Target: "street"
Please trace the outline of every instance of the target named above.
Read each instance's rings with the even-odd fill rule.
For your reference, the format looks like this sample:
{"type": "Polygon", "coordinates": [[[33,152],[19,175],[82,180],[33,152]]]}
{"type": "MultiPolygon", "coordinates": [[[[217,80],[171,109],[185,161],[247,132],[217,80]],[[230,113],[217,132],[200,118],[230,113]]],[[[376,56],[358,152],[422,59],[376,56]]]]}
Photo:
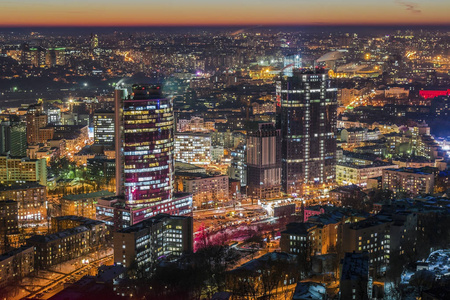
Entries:
{"type": "Polygon", "coordinates": [[[48,270],[39,270],[36,274],[25,277],[18,286],[16,291],[2,289],[1,293],[8,293],[1,296],[1,300],[18,300],[27,298],[42,299],[47,299],[64,289],[64,285],[72,283],[80,279],[86,275],[96,275],[97,267],[101,265],[106,265],[113,264],[113,248],[109,248],[106,250],[100,250],[78,258],[53,266],[48,270]]]}

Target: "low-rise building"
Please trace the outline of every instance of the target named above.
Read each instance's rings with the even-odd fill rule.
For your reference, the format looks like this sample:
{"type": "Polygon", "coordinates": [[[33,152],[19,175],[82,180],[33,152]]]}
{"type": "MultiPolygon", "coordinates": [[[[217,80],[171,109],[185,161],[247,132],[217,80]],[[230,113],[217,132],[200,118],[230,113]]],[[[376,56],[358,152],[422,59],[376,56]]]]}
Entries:
{"type": "Polygon", "coordinates": [[[64,289],[50,298],[50,300],[68,300],[66,299],[74,300],[97,299],[121,300],[126,296],[132,297],[133,293],[133,290],[129,291],[126,284],[125,288],[121,286],[122,280],[126,280],[127,270],[123,265],[103,265],[98,268],[97,276],[86,276],[64,288],[64,289]]]}
{"type": "Polygon", "coordinates": [[[159,211],[167,214],[181,216],[192,216],[192,195],[187,193],[174,193],[173,200],[170,204],[161,204],[155,211],[154,207],[128,207],[123,197],[118,196],[99,198],[97,205],[97,220],[99,220],[110,226],[114,226],[114,230],[120,230],[141,222],[157,215],[159,211]]]}
{"type": "Polygon", "coordinates": [[[431,167],[435,167],[436,164],[435,161],[431,161],[427,159],[424,157],[412,156],[414,157],[404,158],[396,158],[392,160],[392,163],[397,165],[400,168],[414,168],[431,167]]]}
{"type": "Polygon", "coordinates": [[[376,140],[380,138],[380,133],[378,129],[374,129],[372,130],[365,128],[359,127],[355,127],[357,128],[352,128],[342,129],[341,132],[341,141],[346,143],[349,144],[356,144],[361,143],[367,141],[371,141],[376,140]]]}
{"type": "Polygon", "coordinates": [[[18,218],[18,202],[10,200],[5,201],[0,201],[0,253],[7,251],[9,247],[15,247],[19,246],[15,243],[16,238],[14,237],[19,233],[18,218]]]}
{"type": "Polygon", "coordinates": [[[330,191],[330,195],[333,200],[335,201],[342,202],[343,200],[350,199],[358,199],[362,201],[367,195],[365,192],[363,192],[362,188],[356,185],[349,185],[347,186],[341,186],[334,189],[330,191]]]}
{"type": "Polygon", "coordinates": [[[19,226],[35,226],[45,222],[47,218],[47,189],[46,187],[35,182],[29,182],[29,183],[10,185],[12,186],[0,186],[0,201],[12,200],[18,202],[18,218],[19,226]]]}
{"type": "Polygon", "coordinates": [[[317,224],[307,223],[291,223],[286,226],[286,230],[281,232],[280,245],[281,251],[297,255],[312,255],[314,252],[313,241],[314,232],[317,227],[317,224]]]}
{"type": "Polygon", "coordinates": [[[367,186],[367,179],[382,176],[383,170],[391,168],[395,168],[398,166],[380,161],[377,161],[370,165],[359,165],[348,163],[338,163],[336,166],[336,182],[341,185],[348,185],[352,184],[357,185],[363,187],[367,186]]]}
{"type": "Polygon", "coordinates": [[[65,216],[52,219],[52,229],[57,232],[46,235],[37,235],[33,236],[27,240],[27,246],[34,246],[35,256],[35,269],[44,269],[56,264],[64,262],[68,260],[76,258],[96,250],[105,245],[107,230],[106,226],[103,222],[74,216],[65,216]]]}
{"type": "Polygon", "coordinates": [[[182,133],[175,133],[175,160],[181,162],[188,163],[196,165],[207,165],[211,163],[211,138],[210,134],[204,133],[189,133],[186,132],[182,133]]]}
{"type": "Polygon", "coordinates": [[[0,288],[5,286],[8,284],[21,279],[29,274],[34,271],[34,251],[33,247],[27,246],[23,246],[0,255],[0,288]]]}
{"type": "Polygon", "coordinates": [[[296,259],[294,255],[283,252],[269,252],[269,253],[247,262],[240,266],[232,270],[227,272],[227,287],[237,299],[262,299],[267,298],[268,292],[271,292],[273,296],[280,289],[296,282],[298,271],[298,265],[295,263],[296,259]]]}
{"type": "Polygon", "coordinates": [[[323,300],[327,299],[327,297],[326,288],[324,284],[312,282],[298,282],[296,286],[295,290],[292,296],[292,300],[323,300]]]}
{"type": "Polygon", "coordinates": [[[193,251],[193,217],[174,216],[166,214],[160,214],[127,228],[118,231],[114,233],[114,262],[128,267],[135,263],[140,267],[148,267],[162,257],[169,258],[178,258],[184,253],[189,253],[193,251]]]}
{"type": "Polygon", "coordinates": [[[71,215],[83,217],[91,219],[96,219],[96,206],[99,198],[110,197],[114,195],[113,193],[106,191],[98,191],[98,192],[83,194],[69,195],[62,197],[60,201],[61,207],[61,216],[67,216],[71,215]]]}
{"type": "Polygon", "coordinates": [[[346,253],[343,261],[340,282],[340,299],[351,299],[366,300],[371,299],[372,283],[372,279],[369,273],[370,269],[369,256],[367,253],[346,253]]]}
{"type": "Polygon", "coordinates": [[[342,232],[342,253],[349,252],[356,252],[358,253],[367,252],[370,258],[370,262],[373,266],[375,272],[379,274],[385,272],[388,264],[395,251],[400,255],[405,252],[405,247],[409,242],[414,243],[415,235],[417,224],[417,214],[408,212],[397,212],[395,213],[383,211],[374,216],[355,223],[347,223],[343,225],[342,232]]]}
{"type": "Polygon", "coordinates": [[[212,176],[201,173],[194,174],[192,173],[179,172],[175,174],[175,180],[176,190],[182,192],[192,194],[194,207],[200,207],[205,206],[219,202],[224,202],[228,201],[229,195],[229,178],[225,175],[212,176]]]}
{"type": "Polygon", "coordinates": [[[39,159],[17,158],[12,158],[8,156],[0,156],[0,184],[10,184],[28,182],[37,182],[40,184],[45,186],[47,183],[47,164],[46,159],[39,159]]]}
{"type": "Polygon", "coordinates": [[[391,190],[395,194],[402,192],[406,193],[412,196],[415,196],[421,194],[428,194],[433,192],[434,188],[435,177],[437,176],[438,172],[437,168],[424,167],[422,168],[408,168],[392,169],[390,168],[383,170],[382,179],[382,185],[383,189],[391,190]]]}

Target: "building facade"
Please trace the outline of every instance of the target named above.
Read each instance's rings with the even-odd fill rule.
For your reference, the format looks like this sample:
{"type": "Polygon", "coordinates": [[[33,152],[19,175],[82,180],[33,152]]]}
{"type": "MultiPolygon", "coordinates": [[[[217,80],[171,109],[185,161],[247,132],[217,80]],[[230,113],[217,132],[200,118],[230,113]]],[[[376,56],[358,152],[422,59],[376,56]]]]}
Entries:
{"type": "Polygon", "coordinates": [[[46,235],[37,235],[33,236],[27,240],[27,246],[34,246],[35,256],[35,267],[38,269],[46,268],[56,264],[64,262],[68,260],[76,258],[98,249],[105,245],[107,231],[106,224],[100,221],[73,216],[65,216],[52,219],[52,227],[54,233],[46,235]]]}
{"type": "Polygon", "coordinates": [[[26,117],[26,122],[27,130],[26,128],[27,136],[27,143],[31,145],[42,142],[39,138],[39,132],[40,128],[43,128],[47,126],[48,120],[47,115],[43,113],[42,106],[39,104],[35,105],[30,105],[27,112],[26,117]]]}
{"type": "Polygon", "coordinates": [[[47,164],[46,159],[39,159],[17,158],[12,158],[8,156],[0,156],[0,184],[9,184],[29,182],[37,182],[42,185],[47,185],[47,164]]]}
{"type": "Polygon", "coordinates": [[[436,175],[438,171],[436,168],[425,167],[423,168],[411,168],[389,169],[383,170],[382,179],[382,185],[383,189],[391,190],[395,194],[402,192],[408,193],[411,196],[416,196],[420,194],[428,194],[433,193],[434,189],[434,184],[436,175]]]}
{"type": "Polygon", "coordinates": [[[19,229],[18,222],[18,202],[11,200],[7,200],[5,201],[0,201],[0,253],[2,253],[9,250],[10,247],[17,247],[19,229]]]}
{"type": "MultiPolygon", "coordinates": [[[[160,204],[170,204],[172,200],[173,188],[174,158],[174,138],[173,134],[174,120],[172,100],[163,98],[158,87],[133,85],[133,98],[122,100],[122,116],[121,124],[123,128],[122,136],[115,138],[122,142],[118,149],[118,163],[120,172],[116,174],[118,184],[123,184],[123,188],[119,186],[119,191],[123,191],[127,206],[134,207],[156,206],[160,204]]],[[[115,111],[121,110],[118,106],[115,111]]]]}
{"type": "Polygon", "coordinates": [[[115,113],[112,111],[103,110],[99,110],[94,112],[94,143],[99,144],[106,145],[104,146],[114,147],[115,143],[115,113]]]}
{"type": "Polygon", "coordinates": [[[173,216],[165,214],[159,214],[140,223],[114,233],[114,262],[128,267],[134,262],[140,267],[149,267],[161,257],[172,258],[176,258],[185,253],[189,253],[193,251],[193,221],[192,217],[173,216]]]}
{"type": "Polygon", "coordinates": [[[176,185],[177,191],[192,194],[194,208],[195,207],[199,208],[226,202],[229,200],[229,177],[225,175],[210,176],[202,173],[187,173],[177,172],[175,176],[176,185]]]}
{"type": "Polygon", "coordinates": [[[293,77],[284,77],[277,85],[277,93],[281,103],[281,118],[280,122],[282,138],[282,183],[284,191],[289,194],[296,194],[301,195],[306,193],[305,187],[321,185],[335,182],[336,148],[337,89],[333,87],[329,78],[323,69],[310,70],[306,69],[298,69],[293,72],[293,77]]]}
{"type": "Polygon", "coordinates": [[[348,185],[352,184],[357,185],[362,187],[366,187],[368,179],[377,177],[382,176],[383,170],[395,168],[398,166],[379,161],[369,165],[360,165],[349,163],[338,163],[336,166],[336,182],[341,185],[348,185]]]}
{"type": "Polygon", "coordinates": [[[175,160],[196,165],[207,165],[211,163],[211,137],[209,134],[195,133],[175,133],[175,160]]]}
{"type": "Polygon", "coordinates": [[[18,222],[21,227],[35,226],[47,221],[47,188],[37,183],[26,183],[24,184],[20,184],[0,187],[0,201],[12,200],[18,202],[18,222]]]}
{"type": "Polygon", "coordinates": [[[23,246],[21,247],[7,252],[0,255],[0,288],[12,283],[15,283],[34,271],[34,251],[33,247],[27,246],[23,246]]]}
{"type": "Polygon", "coordinates": [[[261,199],[279,197],[281,189],[281,153],[280,149],[281,143],[281,131],[276,129],[272,123],[259,123],[257,128],[248,132],[247,137],[247,195],[254,198],[261,199]]]}

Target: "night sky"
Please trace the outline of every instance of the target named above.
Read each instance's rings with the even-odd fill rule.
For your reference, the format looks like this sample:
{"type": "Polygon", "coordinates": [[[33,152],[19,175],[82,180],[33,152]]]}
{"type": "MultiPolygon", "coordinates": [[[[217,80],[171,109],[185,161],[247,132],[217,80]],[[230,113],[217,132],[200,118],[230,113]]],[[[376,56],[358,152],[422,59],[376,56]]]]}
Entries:
{"type": "Polygon", "coordinates": [[[413,1],[393,0],[379,0],[375,1],[359,0],[237,0],[163,0],[159,1],[147,0],[0,0],[0,26],[6,27],[23,26],[155,26],[178,25],[324,25],[342,24],[353,25],[359,24],[370,25],[394,25],[401,24],[410,25],[415,24],[446,25],[450,24],[450,0],[417,0],[413,1]]]}

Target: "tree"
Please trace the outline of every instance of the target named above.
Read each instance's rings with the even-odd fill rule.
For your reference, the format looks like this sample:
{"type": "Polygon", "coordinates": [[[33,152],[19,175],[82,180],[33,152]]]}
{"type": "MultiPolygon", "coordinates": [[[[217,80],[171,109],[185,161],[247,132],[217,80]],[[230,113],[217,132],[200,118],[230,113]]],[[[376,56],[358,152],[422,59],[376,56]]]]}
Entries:
{"type": "Polygon", "coordinates": [[[410,285],[415,287],[419,295],[425,290],[429,289],[432,287],[435,280],[435,276],[434,273],[428,270],[424,269],[418,271],[412,276],[410,281],[410,285]]]}
{"type": "Polygon", "coordinates": [[[393,197],[393,192],[389,190],[385,189],[377,189],[369,193],[369,197],[371,202],[373,203],[390,204],[393,197]]]}
{"type": "Polygon", "coordinates": [[[165,261],[159,261],[152,264],[139,266],[134,261],[129,268],[129,277],[136,288],[136,294],[138,298],[157,299],[177,299],[184,300],[210,298],[215,292],[224,290],[226,279],[226,273],[228,269],[238,256],[234,249],[222,246],[212,246],[203,248],[192,254],[184,256],[176,263],[165,261]]]}

